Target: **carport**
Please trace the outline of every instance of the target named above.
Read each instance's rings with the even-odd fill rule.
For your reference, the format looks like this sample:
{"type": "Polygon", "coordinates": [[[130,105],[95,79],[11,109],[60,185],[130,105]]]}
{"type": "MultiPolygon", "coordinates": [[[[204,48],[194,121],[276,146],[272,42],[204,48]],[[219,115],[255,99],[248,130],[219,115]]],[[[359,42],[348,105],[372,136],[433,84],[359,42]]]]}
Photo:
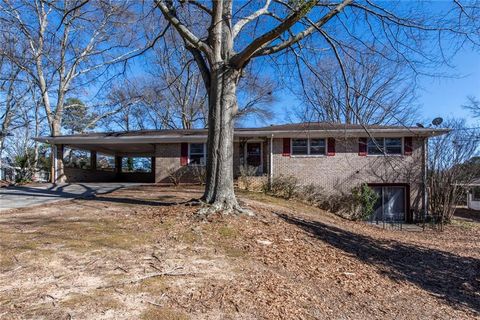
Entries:
{"type": "Polygon", "coordinates": [[[132,182],[151,183],[155,181],[155,144],[142,141],[126,140],[120,140],[118,134],[90,134],[87,136],[78,136],[42,137],[36,138],[37,141],[51,144],[53,157],[52,166],[52,182],[59,183],[70,182],[132,182]],[[89,155],[89,162],[88,169],[82,168],[76,168],[65,166],[64,159],[66,149],[86,151],[89,155]],[[122,161],[127,158],[146,158],[150,159],[150,168],[149,172],[127,172],[122,169],[122,161]],[[100,154],[104,156],[113,157],[114,167],[106,169],[98,166],[97,158],[100,154]]]}
{"type": "Polygon", "coordinates": [[[186,149],[184,148],[187,143],[205,143],[207,139],[207,129],[172,130],[146,130],[123,132],[99,133],[91,133],[57,136],[53,137],[49,136],[34,138],[39,142],[50,144],[52,148],[51,182],[57,183],[96,182],[110,182],[171,183],[171,176],[177,174],[184,177],[186,182],[192,181],[192,174],[185,165],[186,149]],[[64,157],[68,149],[87,151],[89,155],[88,168],[72,168],[64,165],[64,157]],[[126,158],[147,158],[149,163],[149,172],[129,172],[122,169],[122,164],[126,158]],[[98,165],[100,156],[109,156],[113,165],[106,170],[98,165]]]}

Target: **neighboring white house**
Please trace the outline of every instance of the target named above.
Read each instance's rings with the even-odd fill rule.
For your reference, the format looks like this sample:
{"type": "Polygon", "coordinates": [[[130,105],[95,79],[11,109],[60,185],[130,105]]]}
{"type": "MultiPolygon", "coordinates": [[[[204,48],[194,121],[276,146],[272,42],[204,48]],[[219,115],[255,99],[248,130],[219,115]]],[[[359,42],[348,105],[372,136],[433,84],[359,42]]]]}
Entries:
{"type": "Polygon", "coordinates": [[[467,199],[467,204],[468,208],[474,210],[479,210],[480,212],[480,178],[476,180],[475,180],[467,185],[465,186],[468,188],[467,199]]]}

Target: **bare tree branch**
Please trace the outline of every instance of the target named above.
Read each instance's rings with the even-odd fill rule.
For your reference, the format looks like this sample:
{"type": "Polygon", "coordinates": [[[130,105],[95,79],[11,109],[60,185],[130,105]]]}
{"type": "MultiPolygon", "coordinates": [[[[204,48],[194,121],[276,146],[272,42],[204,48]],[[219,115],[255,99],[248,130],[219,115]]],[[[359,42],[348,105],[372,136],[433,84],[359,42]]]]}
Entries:
{"type": "Polygon", "coordinates": [[[206,43],[201,40],[196,36],[182,23],[180,21],[177,17],[175,11],[173,7],[167,5],[164,0],[155,0],[156,5],[161,11],[165,18],[172,24],[182,37],[188,41],[191,45],[205,53],[208,56],[212,54],[211,49],[206,43]]]}
{"type": "Polygon", "coordinates": [[[253,13],[247,17],[241,19],[237,22],[233,28],[232,34],[232,38],[235,39],[235,38],[239,33],[245,25],[251,22],[261,16],[268,13],[268,9],[272,0],[266,0],[265,5],[261,8],[253,13]]]}
{"type": "MultiPolygon", "coordinates": [[[[253,56],[257,56],[268,55],[276,53],[302,40],[313,33],[343,10],[347,6],[352,3],[353,0],[344,0],[333,9],[321,18],[313,25],[309,27],[303,31],[290,38],[285,41],[273,46],[263,48],[254,53],[253,56]]],[[[304,17],[305,16],[301,16],[297,21],[304,17]]]]}

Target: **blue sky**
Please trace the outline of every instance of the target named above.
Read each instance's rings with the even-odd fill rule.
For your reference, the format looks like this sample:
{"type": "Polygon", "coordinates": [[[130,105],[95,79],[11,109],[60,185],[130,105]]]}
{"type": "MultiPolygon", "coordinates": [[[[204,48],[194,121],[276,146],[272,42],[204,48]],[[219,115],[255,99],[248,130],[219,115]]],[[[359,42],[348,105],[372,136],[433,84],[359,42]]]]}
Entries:
{"type": "MultiPolygon", "coordinates": [[[[434,76],[430,77],[425,76],[418,78],[417,83],[418,87],[416,92],[419,118],[416,122],[420,122],[425,124],[429,124],[433,118],[438,117],[449,118],[453,117],[462,118],[466,118],[469,125],[478,124],[480,119],[473,119],[467,110],[460,107],[467,102],[467,96],[474,96],[480,99],[480,50],[477,46],[476,51],[466,44],[448,63],[448,65],[432,70],[424,70],[422,71],[446,75],[444,77],[434,76]]],[[[286,90],[282,90],[282,93],[276,95],[276,101],[274,105],[275,114],[275,118],[270,121],[273,123],[286,122],[291,121],[291,110],[300,104],[296,97],[286,90]]],[[[446,1],[439,1],[429,4],[429,9],[433,13],[443,14],[450,7],[451,3],[446,1]]],[[[444,46],[442,48],[444,52],[454,49],[456,45],[452,43],[450,49],[446,42],[443,42],[444,46]]],[[[402,2],[392,2],[393,6],[399,10],[402,10],[402,2]]],[[[433,48],[433,54],[438,44],[434,38],[429,48],[433,48]]]]}
{"type": "MultiPolygon", "coordinates": [[[[441,117],[445,118],[455,117],[466,118],[471,126],[478,121],[472,118],[468,111],[460,107],[467,102],[467,96],[475,96],[480,99],[480,52],[468,48],[464,48],[450,61],[451,67],[445,66],[436,72],[448,74],[448,77],[423,77],[419,79],[418,84],[419,87],[417,92],[420,118],[415,122],[421,122],[428,125],[434,117],[441,117]]],[[[293,109],[301,103],[290,93],[285,91],[276,95],[276,99],[273,108],[276,117],[269,122],[273,123],[280,123],[289,122],[293,116],[293,109]]],[[[261,125],[264,123],[257,123],[253,120],[251,125],[261,125]]]]}
{"type": "Polygon", "coordinates": [[[470,124],[474,121],[469,114],[468,111],[461,108],[461,104],[465,104],[467,96],[472,95],[480,99],[480,53],[468,49],[464,49],[456,56],[452,62],[456,68],[453,70],[445,66],[445,72],[455,73],[459,76],[455,78],[425,78],[421,80],[420,85],[422,88],[419,92],[419,103],[422,107],[422,113],[425,118],[432,118],[437,116],[446,117],[463,117],[469,119],[470,124]]]}

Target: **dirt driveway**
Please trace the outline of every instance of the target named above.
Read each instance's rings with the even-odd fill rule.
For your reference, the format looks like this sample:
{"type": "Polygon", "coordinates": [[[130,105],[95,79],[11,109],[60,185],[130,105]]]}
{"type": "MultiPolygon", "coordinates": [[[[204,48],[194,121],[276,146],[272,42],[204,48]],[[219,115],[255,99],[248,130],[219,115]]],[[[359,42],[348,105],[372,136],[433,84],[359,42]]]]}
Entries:
{"type": "Polygon", "coordinates": [[[206,221],[198,220],[195,207],[185,206],[186,201],[201,194],[197,188],[171,189],[150,185],[123,189],[87,200],[76,199],[43,206],[11,210],[0,214],[0,319],[370,319],[472,319],[480,317],[480,226],[476,221],[457,220],[442,233],[432,231],[420,232],[392,231],[342,220],[330,214],[294,201],[284,201],[257,194],[241,194],[240,199],[256,213],[256,217],[233,217],[215,216],[206,221]]]}

